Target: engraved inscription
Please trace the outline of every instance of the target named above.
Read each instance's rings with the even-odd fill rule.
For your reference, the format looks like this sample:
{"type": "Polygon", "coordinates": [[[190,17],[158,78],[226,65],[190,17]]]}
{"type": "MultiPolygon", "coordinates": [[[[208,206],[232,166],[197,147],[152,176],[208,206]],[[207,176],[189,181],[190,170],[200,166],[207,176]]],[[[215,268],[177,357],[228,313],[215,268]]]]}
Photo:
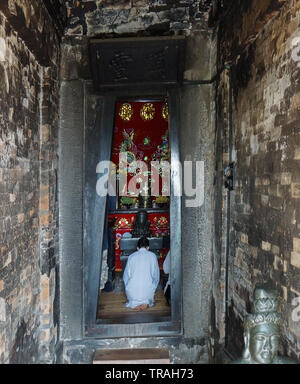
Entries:
{"type": "Polygon", "coordinates": [[[109,66],[113,73],[113,80],[117,82],[117,81],[124,80],[128,80],[128,65],[133,62],[133,58],[130,56],[124,53],[125,52],[118,51],[117,53],[116,51],[111,61],[109,66]]]}

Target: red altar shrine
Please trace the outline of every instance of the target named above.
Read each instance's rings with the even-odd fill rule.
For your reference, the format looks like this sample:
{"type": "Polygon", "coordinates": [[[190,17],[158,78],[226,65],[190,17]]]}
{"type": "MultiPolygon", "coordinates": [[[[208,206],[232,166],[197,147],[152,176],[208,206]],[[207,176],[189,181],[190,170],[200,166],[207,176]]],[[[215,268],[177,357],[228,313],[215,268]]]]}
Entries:
{"type": "MultiPolygon", "coordinates": [[[[121,102],[117,103],[113,144],[112,155],[112,162],[116,165],[116,169],[119,174],[119,157],[120,153],[127,153],[128,168],[127,183],[129,184],[131,179],[137,175],[136,170],[131,167],[137,161],[143,161],[148,167],[148,171],[151,172],[151,164],[154,165],[154,162],[169,161],[169,135],[168,112],[168,105],[165,100],[160,102],[121,102]]],[[[163,194],[161,176],[159,176],[159,194],[163,194]]],[[[144,181],[145,175],[139,173],[140,183],[144,181]]],[[[123,195],[125,191],[118,191],[123,195]]],[[[130,195],[130,191],[128,191],[128,196],[130,195]]]]}
{"type": "MultiPolygon", "coordinates": [[[[125,233],[130,233],[133,229],[133,224],[136,217],[136,213],[118,213],[114,214],[109,214],[109,223],[113,230],[113,236],[115,240],[115,265],[116,271],[122,271],[122,262],[120,261],[120,257],[122,253],[120,249],[120,240],[125,233]]],[[[153,237],[170,236],[169,213],[148,213],[148,219],[151,223],[150,227],[153,237]]],[[[162,257],[158,260],[160,268],[162,269],[163,263],[167,254],[170,249],[162,249],[160,252],[162,257]]]]}
{"type": "MultiPolygon", "coordinates": [[[[170,157],[169,148],[169,124],[168,105],[166,100],[161,101],[139,101],[137,102],[121,101],[117,103],[116,110],[114,136],[112,152],[112,161],[116,166],[117,173],[119,173],[119,154],[127,151],[128,171],[127,179],[128,183],[136,174],[135,170],[131,168],[131,164],[140,160],[147,164],[149,172],[151,171],[151,162],[168,161],[170,157]]],[[[137,200],[132,197],[129,190],[127,196],[133,199],[132,213],[128,213],[129,208],[126,213],[122,213],[119,196],[117,196],[118,205],[115,211],[109,213],[109,221],[110,225],[113,229],[113,236],[115,244],[115,263],[116,271],[122,271],[122,264],[120,260],[121,253],[120,248],[120,239],[124,234],[132,232],[137,210],[137,200]]],[[[165,210],[152,208],[148,210],[148,219],[152,225],[150,227],[153,237],[170,236],[170,227],[169,223],[170,217],[168,209],[165,210]]],[[[164,260],[169,249],[162,249],[159,262],[161,269],[164,260]]],[[[159,175],[159,195],[165,194],[164,186],[159,175]]],[[[143,175],[138,175],[142,180],[137,183],[142,183],[143,175]]],[[[152,202],[155,202],[156,197],[152,195],[152,202]]],[[[121,195],[123,191],[116,191],[121,195]]]]}

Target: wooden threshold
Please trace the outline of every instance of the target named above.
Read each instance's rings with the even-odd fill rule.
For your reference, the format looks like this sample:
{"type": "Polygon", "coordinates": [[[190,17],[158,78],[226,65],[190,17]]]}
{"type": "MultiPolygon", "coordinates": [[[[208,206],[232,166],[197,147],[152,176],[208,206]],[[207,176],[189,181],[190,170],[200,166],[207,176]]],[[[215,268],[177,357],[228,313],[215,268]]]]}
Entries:
{"type": "Polygon", "coordinates": [[[93,362],[93,364],[170,364],[170,360],[169,353],[168,349],[122,349],[120,350],[100,350],[96,351],[93,362]]]}

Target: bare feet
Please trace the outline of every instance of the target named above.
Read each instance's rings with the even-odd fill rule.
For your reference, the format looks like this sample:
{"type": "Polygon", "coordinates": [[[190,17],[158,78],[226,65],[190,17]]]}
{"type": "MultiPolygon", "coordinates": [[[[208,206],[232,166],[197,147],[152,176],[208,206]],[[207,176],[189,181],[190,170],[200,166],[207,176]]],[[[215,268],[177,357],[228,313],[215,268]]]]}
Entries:
{"type": "Polygon", "coordinates": [[[143,305],[138,306],[134,308],[134,310],[139,311],[144,311],[148,309],[148,305],[147,304],[143,304],[143,305]]]}
{"type": "Polygon", "coordinates": [[[148,309],[148,305],[147,304],[143,304],[142,306],[141,304],[141,309],[139,310],[144,311],[148,309]]]}

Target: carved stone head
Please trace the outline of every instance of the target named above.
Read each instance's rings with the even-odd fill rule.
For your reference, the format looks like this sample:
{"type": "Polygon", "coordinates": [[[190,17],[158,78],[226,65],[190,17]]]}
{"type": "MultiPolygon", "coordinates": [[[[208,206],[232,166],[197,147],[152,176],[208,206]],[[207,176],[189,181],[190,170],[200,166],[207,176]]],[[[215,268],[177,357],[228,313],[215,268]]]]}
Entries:
{"type": "Polygon", "coordinates": [[[249,332],[245,333],[245,347],[244,358],[249,360],[253,363],[260,364],[272,364],[274,360],[277,356],[280,342],[280,327],[274,324],[270,323],[264,323],[256,325],[249,332]]]}
{"type": "Polygon", "coordinates": [[[282,317],[279,312],[280,297],[277,291],[267,286],[257,286],[254,292],[253,313],[245,317],[244,326],[244,339],[245,347],[242,358],[233,362],[233,364],[297,364],[293,360],[288,357],[282,357],[278,356],[281,334],[282,317]]]}
{"type": "Polygon", "coordinates": [[[281,316],[278,312],[279,300],[277,291],[273,290],[269,290],[260,286],[255,289],[254,296],[254,313],[247,316],[245,320],[244,338],[245,344],[245,349],[243,358],[254,364],[272,364],[278,353],[280,341],[280,331],[282,320],[281,316]]]}

